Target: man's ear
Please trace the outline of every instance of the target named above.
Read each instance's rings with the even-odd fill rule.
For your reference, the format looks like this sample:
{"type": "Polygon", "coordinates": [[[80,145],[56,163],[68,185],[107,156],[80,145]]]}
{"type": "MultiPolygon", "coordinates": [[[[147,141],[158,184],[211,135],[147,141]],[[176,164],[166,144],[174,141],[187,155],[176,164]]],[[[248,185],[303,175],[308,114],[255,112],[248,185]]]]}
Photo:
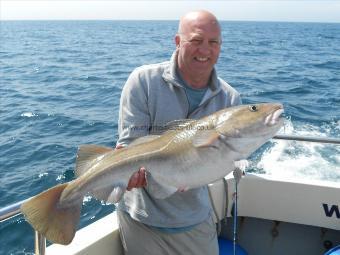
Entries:
{"type": "Polygon", "coordinates": [[[180,44],[180,35],[178,34],[176,34],[175,39],[176,48],[179,48],[180,44]]]}

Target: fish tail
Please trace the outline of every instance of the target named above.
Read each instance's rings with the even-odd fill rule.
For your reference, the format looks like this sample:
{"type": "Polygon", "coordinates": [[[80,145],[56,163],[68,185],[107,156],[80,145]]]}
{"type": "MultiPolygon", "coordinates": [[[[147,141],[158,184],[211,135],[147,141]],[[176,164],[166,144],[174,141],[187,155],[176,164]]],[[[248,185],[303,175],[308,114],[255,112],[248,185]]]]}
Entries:
{"type": "Polygon", "coordinates": [[[65,207],[61,207],[59,204],[59,199],[63,191],[68,186],[68,182],[64,184],[58,185],[43,192],[35,196],[21,205],[21,210],[27,220],[33,227],[36,230],[52,242],[67,245],[73,240],[79,220],[82,202],[81,199],[78,203],[65,207]]]}

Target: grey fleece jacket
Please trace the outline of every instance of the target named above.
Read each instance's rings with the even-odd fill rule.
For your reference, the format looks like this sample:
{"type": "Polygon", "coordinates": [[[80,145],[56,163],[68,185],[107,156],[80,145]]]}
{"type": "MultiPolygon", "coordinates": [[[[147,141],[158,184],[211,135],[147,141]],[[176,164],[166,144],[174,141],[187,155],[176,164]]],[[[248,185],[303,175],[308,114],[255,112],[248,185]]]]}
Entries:
{"type": "MultiPolygon", "coordinates": [[[[175,51],[170,61],[156,64],[142,66],[136,69],[132,72],[123,88],[121,96],[118,127],[119,137],[117,143],[126,146],[136,138],[150,134],[151,130],[163,126],[170,121],[189,118],[194,119],[203,117],[223,108],[241,104],[240,94],[228,84],[217,76],[215,70],[212,73],[208,89],[198,108],[188,115],[189,105],[184,86],[180,81],[176,74],[177,62],[177,56],[175,51]]],[[[207,187],[198,188],[183,192],[178,192],[165,199],[156,199],[147,188],[134,189],[125,193],[123,198],[118,205],[118,209],[126,211],[134,219],[148,225],[159,227],[172,228],[189,226],[201,223],[208,218],[211,210],[207,187]]]]}

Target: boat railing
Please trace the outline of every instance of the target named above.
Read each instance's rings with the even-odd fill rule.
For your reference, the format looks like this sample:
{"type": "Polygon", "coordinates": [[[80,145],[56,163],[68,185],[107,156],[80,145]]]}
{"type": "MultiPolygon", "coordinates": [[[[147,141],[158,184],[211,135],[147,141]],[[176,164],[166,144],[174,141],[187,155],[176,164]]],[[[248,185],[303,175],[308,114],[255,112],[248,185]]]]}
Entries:
{"type": "MultiPolygon", "coordinates": [[[[21,214],[20,207],[23,203],[27,201],[28,199],[15,203],[0,209],[0,222],[2,222],[10,219],[21,214]]],[[[35,254],[38,255],[45,255],[46,247],[46,238],[41,234],[37,231],[35,231],[35,254]]]]}
{"type": "MultiPolygon", "coordinates": [[[[286,135],[277,135],[272,138],[274,139],[291,140],[308,142],[327,143],[333,144],[337,145],[340,144],[340,139],[338,138],[320,137],[308,137],[304,136],[286,135]]],[[[22,204],[26,201],[30,199],[29,197],[28,199],[20,201],[0,209],[0,223],[21,214],[20,208],[22,204]]],[[[46,249],[46,239],[43,235],[36,231],[35,232],[35,255],[45,255],[46,249]]]]}
{"type": "Polygon", "coordinates": [[[323,143],[336,144],[334,145],[340,144],[340,138],[324,137],[315,137],[307,136],[289,135],[284,135],[279,134],[275,136],[274,135],[273,139],[290,140],[297,141],[310,142],[323,143]]]}

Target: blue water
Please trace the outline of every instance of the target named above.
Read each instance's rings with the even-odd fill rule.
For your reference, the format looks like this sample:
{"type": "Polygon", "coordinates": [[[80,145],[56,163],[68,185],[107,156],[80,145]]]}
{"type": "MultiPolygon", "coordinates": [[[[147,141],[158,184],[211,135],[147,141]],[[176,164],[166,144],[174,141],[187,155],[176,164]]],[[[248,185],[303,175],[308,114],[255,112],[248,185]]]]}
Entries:
{"type": "MultiPolygon", "coordinates": [[[[94,143],[113,147],[117,138],[117,123],[119,98],[122,87],[130,72],[140,64],[160,62],[169,59],[174,49],[173,39],[178,23],[174,21],[24,21],[1,22],[0,33],[0,134],[0,207],[25,199],[59,183],[72,180],[77,146],[81,144],[94,143]]],[[[280,101],[284,104],[286,117],[285,133],[319,136],[340,137],[340,24],[292,23],[231,22],[223,22],[223,43],[221,55],[217,68],[219,75],[241,92],[244,103],[280,101]]],[[[268,174],[309,178],[340,182],[340,153],[339,146],[278,142],[270,142],[253,157],[252,171],[268,174]]],[[[0,254],[33,254],[33,230],[20,216],[0,224],[0,254]]],[[[113,211],[113,206],[104,205],[88,196],[84,202],[80,228],[113,211]]]]}

